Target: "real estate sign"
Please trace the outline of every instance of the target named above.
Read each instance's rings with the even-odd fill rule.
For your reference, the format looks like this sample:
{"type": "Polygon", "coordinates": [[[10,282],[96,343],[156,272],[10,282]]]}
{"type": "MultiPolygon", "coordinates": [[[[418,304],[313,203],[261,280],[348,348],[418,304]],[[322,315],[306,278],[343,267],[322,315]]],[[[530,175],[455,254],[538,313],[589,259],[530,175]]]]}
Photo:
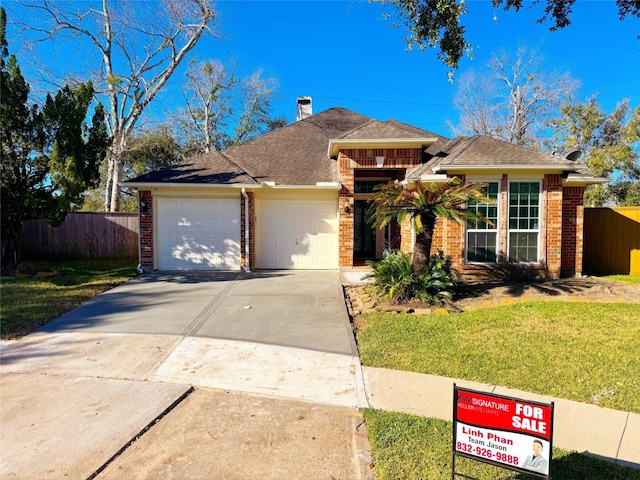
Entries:
{"type": "Polygon", "coordinates": [[[549,478],[552,444],[553,416],[553,403],[545,404],[461,388],[454,385],[453,444],[453,461],[452,478],[455,473],[455,456],[459,455],[506,468],[542,477],[549,478]]]}

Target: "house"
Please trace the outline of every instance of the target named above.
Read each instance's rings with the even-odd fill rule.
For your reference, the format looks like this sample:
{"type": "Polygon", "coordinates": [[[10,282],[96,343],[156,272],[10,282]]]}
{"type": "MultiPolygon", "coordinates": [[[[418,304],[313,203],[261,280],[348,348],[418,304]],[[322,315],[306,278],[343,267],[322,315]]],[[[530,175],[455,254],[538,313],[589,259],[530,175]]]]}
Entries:
{"type": "Polygon", "coordinates": [[[122,184],[138,189],[140,205],[140,266],[148,270],[332,269],[347,270],[364,264],[367,259],[379,259],[387,246],[411,252],[414,237],[410,224],[393,223],[381,230],[373,230],[366,221],[367,201],[377,184],[395,181],[443,182],[454,176],[468,182],[484,182],[496,205],[472,205],[491,220],[490,224],[459,225],[450,221],[438,221],[432,250],[440,249],[452,257],[458,271],[470,273],[506,255],[539,270],[542,276],[580,275],[582,266],[583,191],[587,185],[608,180],[589,173],[583,165],[569,159],[534,151],[483,136],[448,138],[393,120],[379,121],[338,106],[311,116],[309,97],[299,99],[297,122],[223,151],[205,154],[164,169],[149,173],[122,184]]]}

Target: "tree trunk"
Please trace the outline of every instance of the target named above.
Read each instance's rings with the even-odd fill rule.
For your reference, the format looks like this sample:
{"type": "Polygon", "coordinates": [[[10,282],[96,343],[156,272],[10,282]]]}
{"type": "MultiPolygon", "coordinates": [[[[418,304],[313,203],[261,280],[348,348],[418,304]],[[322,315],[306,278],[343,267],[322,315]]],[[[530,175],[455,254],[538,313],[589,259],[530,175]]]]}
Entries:
{"type": "Polygon", "coordinates": [[[121,194],[120,190],[119,183],[123,178],[123,173],[124,169],[121,157],[114,159],[114,176],[112,180],[111,201],[109,212],[120,212],[121,194]]]}
{"type": "Polygon", "coordinates": [[[104,209],[106,213],[110,210],[112,190],[112,181],[114,176],[113,172],[114,164],[114,160],[110,153],[107,158],[108,165],[107,172],[107,178],[105,187],[104,204],[104,209]]]}
{"type": "Polygon", "coordinates": [[[20,234],[22,226],[21,224],[16,232],[13,228],[9,231],[5,230],[5,234],[2,239],[1,244],[1,252],[0,256],[1,260],[1,268],[2,272],[13,272],[20,262],[21,258],[20,246],[21,234],[20,234]]]}
{"type": "Polygon", "coordinates": [[[415,242],[412,260],[412,268],[415,273],[418,270],[427,263],[430,257],[433,237],[436,224],[437,218],[434,214],[430,215],[422,215],[421,220],[423,228],[421,232],[416,234],[415,242]]]}
{"type": "Polygon", "coordinates": [[[105,212],[118,212],[120,209],[121,197],[120,193],[119,182],[123,180],[124,167],[122,157],[122,153],[124,150],[124,141],[116,137],[108,154],[108,174],[105,189],[105,212]]]}

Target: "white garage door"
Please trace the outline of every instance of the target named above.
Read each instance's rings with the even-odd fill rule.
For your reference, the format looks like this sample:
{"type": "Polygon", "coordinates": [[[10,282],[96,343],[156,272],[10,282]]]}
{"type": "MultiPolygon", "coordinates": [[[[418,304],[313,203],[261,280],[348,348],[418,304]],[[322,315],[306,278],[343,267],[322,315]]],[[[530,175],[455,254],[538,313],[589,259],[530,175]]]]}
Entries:
{"type": "Polygon", "coordinates": [[[158,269],[163,270],[240,270],[240,201],[236,199],[204,199],[158,198],[157,204],[158,214],[158,269]]]}
{"type": "Polygon", "coordinates": [[[337,200],[321,201],[263,200],[258,203],[257,229],[258,233],[258,267],[268,269],[337,269],[338,240],[337,200]]]}

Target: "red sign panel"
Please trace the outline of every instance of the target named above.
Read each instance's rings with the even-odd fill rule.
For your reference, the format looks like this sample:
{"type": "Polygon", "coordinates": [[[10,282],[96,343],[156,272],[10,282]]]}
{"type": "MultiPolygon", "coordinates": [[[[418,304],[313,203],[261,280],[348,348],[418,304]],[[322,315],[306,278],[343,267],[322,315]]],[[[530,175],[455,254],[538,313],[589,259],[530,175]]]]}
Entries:
{"type": "Polygon", "coordinates": [[[454,452],[466,456],[474,457],[479,460],[516,470],[548,477],[551,454],[553,411],[553,404],[545,404],[454,387],[454,452]]]}

